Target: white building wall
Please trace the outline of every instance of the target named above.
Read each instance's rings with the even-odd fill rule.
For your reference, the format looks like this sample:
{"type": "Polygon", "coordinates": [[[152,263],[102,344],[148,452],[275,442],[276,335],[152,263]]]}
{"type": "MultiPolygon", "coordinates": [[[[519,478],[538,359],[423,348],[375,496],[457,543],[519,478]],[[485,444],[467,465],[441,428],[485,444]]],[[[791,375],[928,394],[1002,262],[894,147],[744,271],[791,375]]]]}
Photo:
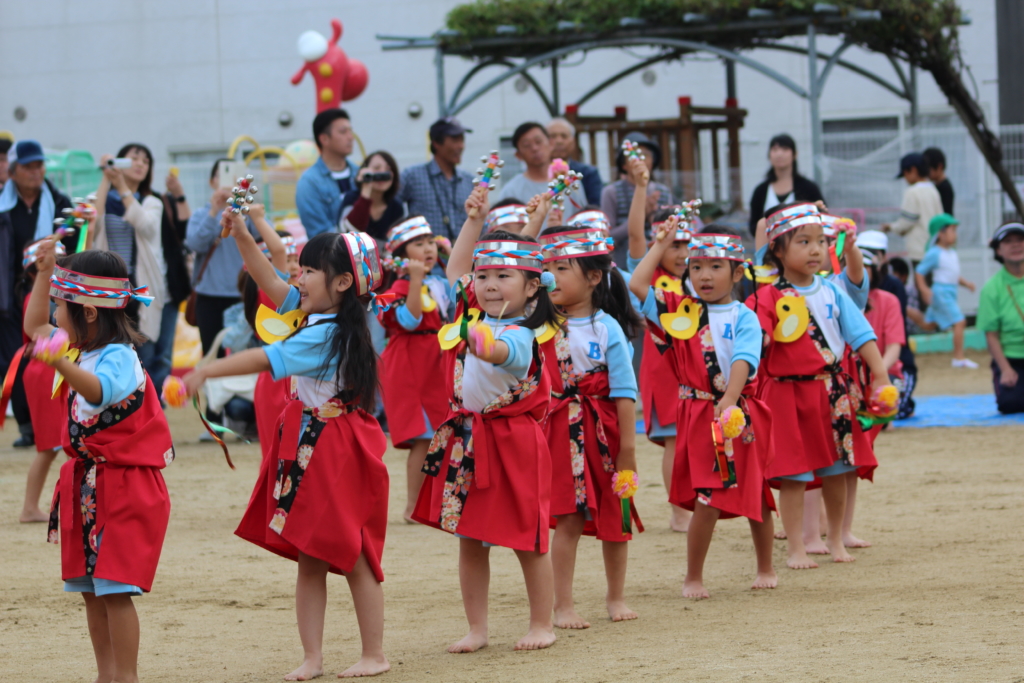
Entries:
{"type": "MultiPolygon", "coordinates": [[[[438,113],[432,50],[383,52],[374,34],[427,35],[440,28],[455,0],[383,0],[373,3],[346,0],[179,0],[170,3],[121,0],[23,2],[0,0],[0,129],[10,130],[19,138],[38,138],[47,148],[84,148],[98,156],[131,141],[145,142],[163,164],[174,151],[223,149],[239,134],[248,134],[265,144],[279,144],[307,136],[315,108],[311,77],[295,88],[288,79],[303,65],[294,48],[298,35],[309,28],[330,36],[330,18],[339,17],[346,25],[341,48],[368,66],[371,84],[361,98],[345,105],[367,149],[390,149],[403,166],[427,159],[425,129],[438,113]],[[291,113],[296,123],[283,130],[276,121],[283,110],[291,113]],[[416,101],[425,111],[417,121],[407,115],[408,106],[416,101]],[[28,111],[24,122],[13,118],[16,106],[28,111]]],[[[645,86],[638,72],[586,103],[581,114],[610,114],[615,105],[628,105],[631,118],[676,116],[678,95],[691,95],[695,104],[721,106],[725,98],[725,70],[720,60],[697,54],[680,63],[656,65],[657,84],[645,86]]],[[[766,169],[766,145],[771,136],[785,130],[799,142],[805,174],[811,175],[808,104],[763,75],[737,65],[737,92],[740,104],[750,111],[742,136],[743,188],[747,197],[766,169]]],[[[475,131],[468,139],[466,166],[474,169],[476,158],[526,119],[545,119],[546,112],[532,90],[519,94],[510,81],[467,108],[458,118],[475,131]]],[[[960,29],[961,45],[981,102],[993,126],[998,112],[994,3],[990,0],[960,0],[973,22],[960,29]]],[[[823,119],[908,113],[909,104],[861,77],[837,67],[826,86],[821,105],[823,119]]],[[[617,50],[589,54],[579,66],[564,65],[560,73],[563,106],[636,58],[617,50]]],[[[748,53],[808,88],[808,60],[799,55],[762,50],[748,53]]],[[[921,113],[950,110],[928,73],[918,75],[921,113]]],[[[853,48],[845,57],[896,81],[886,58],[853,48]]],[[[450,60],[447,75],[449,92],[471,62],[450,60]]],[[[839,44],[834,38],[821,38],[818,49],[829,52],[839,44]]],[[[535,76],[544,85],[550,82],[549,71],[539,69],[535,76]]],[[[477,76],[477,85],[498,72],[495,68],[477,76]]]]}

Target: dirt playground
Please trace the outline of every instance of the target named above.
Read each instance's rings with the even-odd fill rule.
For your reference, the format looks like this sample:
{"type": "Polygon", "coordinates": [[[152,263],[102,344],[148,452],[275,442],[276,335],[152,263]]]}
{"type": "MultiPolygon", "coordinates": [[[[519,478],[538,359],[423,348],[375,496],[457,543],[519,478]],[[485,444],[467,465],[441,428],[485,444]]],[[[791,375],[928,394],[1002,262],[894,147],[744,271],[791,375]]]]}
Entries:
{"type": "MultiPolygon", "coordinates": [[[[720,523],[704,572],[712,599],[696,602],[681,598],[686,536],[668,530],[668,509],[659,473],[660,452],[644,439],[638,453],[642,482],[636,503],[648,529],[631,544],[627,599],[641,619],[612,625],[604,617],[604,580],[599,543],[582,540],[576,575],[577,609],[594,624],[587,631],[558,631],[558,642],[547,651],[520,653],[511,648],[527,627],[527,604],[519,567],[511,550],[492,550],[491,646],[475,654],[448,655],[444,648],[466,632],[457,576],[457,541],[443,532],[402,523],[404,452],[389,450],[385,458],[391,472],[392,504],[385,556],[386,651],[393,668],[380,681],[535,681],[540,682],[715,681],[1024,681],[1024,425],[993,428],[896,429],[882,434],[878,442],[880,467],[874,484],[861,484],[854,532],[875,546],[852,551],[858,561],[797,572],[785,568],[784,541],[776,542],[777,590],[750,592],[755,566],[747,524],[739,519],[720,523]]],[[[140,678],[152,682],[278,681],[300,663],[302,654],[293,611],[295,565],[232,536],[248,499],[260,461],[258,445],[230,444],[237,471],[229,470],[216,445],[196,443],[202,426],[190,408],[170,413],[178,459],[164,472],[173,503],[171,522],[153,592],[136,600],[142,627],[140,678]]],[[[96,673],[80,597],[61,592],[59,549],[45,542],[45,525],[17,523],[31,453],[9,448],[16,432],[12,418],[0,440],[0,545],[3,549],[0,588],[0,679],[7,681],[92,681],[96,673]]],[[[325,681],[358,660],[360,642],[345,580],[332,575],[325,640],[325,681]]],[[[990,393],[987,357],[973,353],[982,370],[950,370],[948,355],[922,358],[920,394],[990,393]]],[[[44,495],[48,499],[57,475],[54,467],[44,495]]]]}

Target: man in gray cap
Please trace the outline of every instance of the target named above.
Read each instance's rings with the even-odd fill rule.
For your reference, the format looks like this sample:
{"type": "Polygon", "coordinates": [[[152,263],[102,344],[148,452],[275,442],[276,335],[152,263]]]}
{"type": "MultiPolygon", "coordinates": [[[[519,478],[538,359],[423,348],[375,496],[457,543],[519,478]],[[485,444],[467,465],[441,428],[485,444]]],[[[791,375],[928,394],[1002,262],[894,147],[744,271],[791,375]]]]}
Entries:
{"type": "Polygon", "coordinates": [[[881,229],[885,232],[893,231],[903,237],[908,255],[915,266],[923,259],[929,235],[928,224],[934,216],[943,212],[942,200],[938,191],[929,178],[929,169],[923,155],[919,153],[909,153],[902,158],[900,164],[900,172],[895,178],[903,178],[909,186],[904,193],[899,217],[895,223],[882,225],[881,229]]]}
{"type": "Polygon", "coordinates": [[[406,204],[410,215],[421,214],[426,218],[435,235],[445,236],[454,242],[467,218],[463,204],[473,189],[474,175],[456,168],[461,162],[465,144],[465,134],[473,131],[464,128],[458,120],[452,117],[445,117],[432,124],[429,131],[430,147],[433,158],[428,162],[406,168],[401,174],[399,190],[394,199],[406,204]]]}

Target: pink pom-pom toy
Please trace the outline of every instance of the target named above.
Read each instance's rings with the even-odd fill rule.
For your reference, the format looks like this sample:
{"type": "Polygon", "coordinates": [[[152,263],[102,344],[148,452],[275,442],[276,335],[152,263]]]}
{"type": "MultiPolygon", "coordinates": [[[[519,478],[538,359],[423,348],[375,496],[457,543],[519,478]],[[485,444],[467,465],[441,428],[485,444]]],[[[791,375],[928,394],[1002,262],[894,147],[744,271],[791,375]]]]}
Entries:
{"type": "Polygon", "coordinates": [[[898,409],[899,397],[899,391],[894,385],[884,385],[875,390],[872,395],[869,402],[869,411],[876,416],[887,417],[895,413],[898,409]]]}
{"type": "Polygon", "coordinates": [[[495,341],[492,328],[488,324],[479,323],[468,329],[468,341],[475,351],[476,355],[484,357],[490,357],[495,347],[495,341]]]}
{"type": "Polygon", "coordinates": [[[723,412],[719,418],[719,422],[722,428],[722,434],[727,439],[734,439],[740,436],[746,423],[745,416],[741,409],[736,406],[730,406],[723,412]]]}
{"type": "Polygon", "coordinates": [[[180,407],[185,404],[187,397],[187,392],[183,381],[179,378],[170,374],[165,380],[162,389],[162,397],[166,404],[172,407],[180,407]]]}
{"type": "Polygon", "coordinates": [[[548,170],[548,175],[549,179],[554,179],[569,172],[570,168],[567,162],[559,158],[555,158],[550,164],[548,170]]]}
{"type": "Polygon", "coordinates": [[[59,327],[49,336],[42,336],[37,339],[34,347],[33,354],[35,358],[49,365],[52,365],[65,355],[70,345],[68,333],[59,327]]]}

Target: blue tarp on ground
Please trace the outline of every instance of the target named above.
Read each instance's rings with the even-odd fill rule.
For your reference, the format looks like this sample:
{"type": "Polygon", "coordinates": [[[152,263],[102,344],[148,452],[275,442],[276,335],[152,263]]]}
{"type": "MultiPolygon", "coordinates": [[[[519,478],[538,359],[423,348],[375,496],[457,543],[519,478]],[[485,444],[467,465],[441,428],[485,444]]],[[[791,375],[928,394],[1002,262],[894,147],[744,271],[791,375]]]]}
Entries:
{"type": "MultiPolygon", "coordinates": [[[[1024,425],[1024,414],[1003,415],[998,412],[994,395],[990,394],[975,395],[943,396],[915,396],[916,407],[915,415],[908,419],[895,421],[891,424],[895,428],[959,427],[966,426],[982,427],[1015,424],[1024,425]]],[[[637,420],[637,433],[644,433],[643,420],[637,420]]]]}

